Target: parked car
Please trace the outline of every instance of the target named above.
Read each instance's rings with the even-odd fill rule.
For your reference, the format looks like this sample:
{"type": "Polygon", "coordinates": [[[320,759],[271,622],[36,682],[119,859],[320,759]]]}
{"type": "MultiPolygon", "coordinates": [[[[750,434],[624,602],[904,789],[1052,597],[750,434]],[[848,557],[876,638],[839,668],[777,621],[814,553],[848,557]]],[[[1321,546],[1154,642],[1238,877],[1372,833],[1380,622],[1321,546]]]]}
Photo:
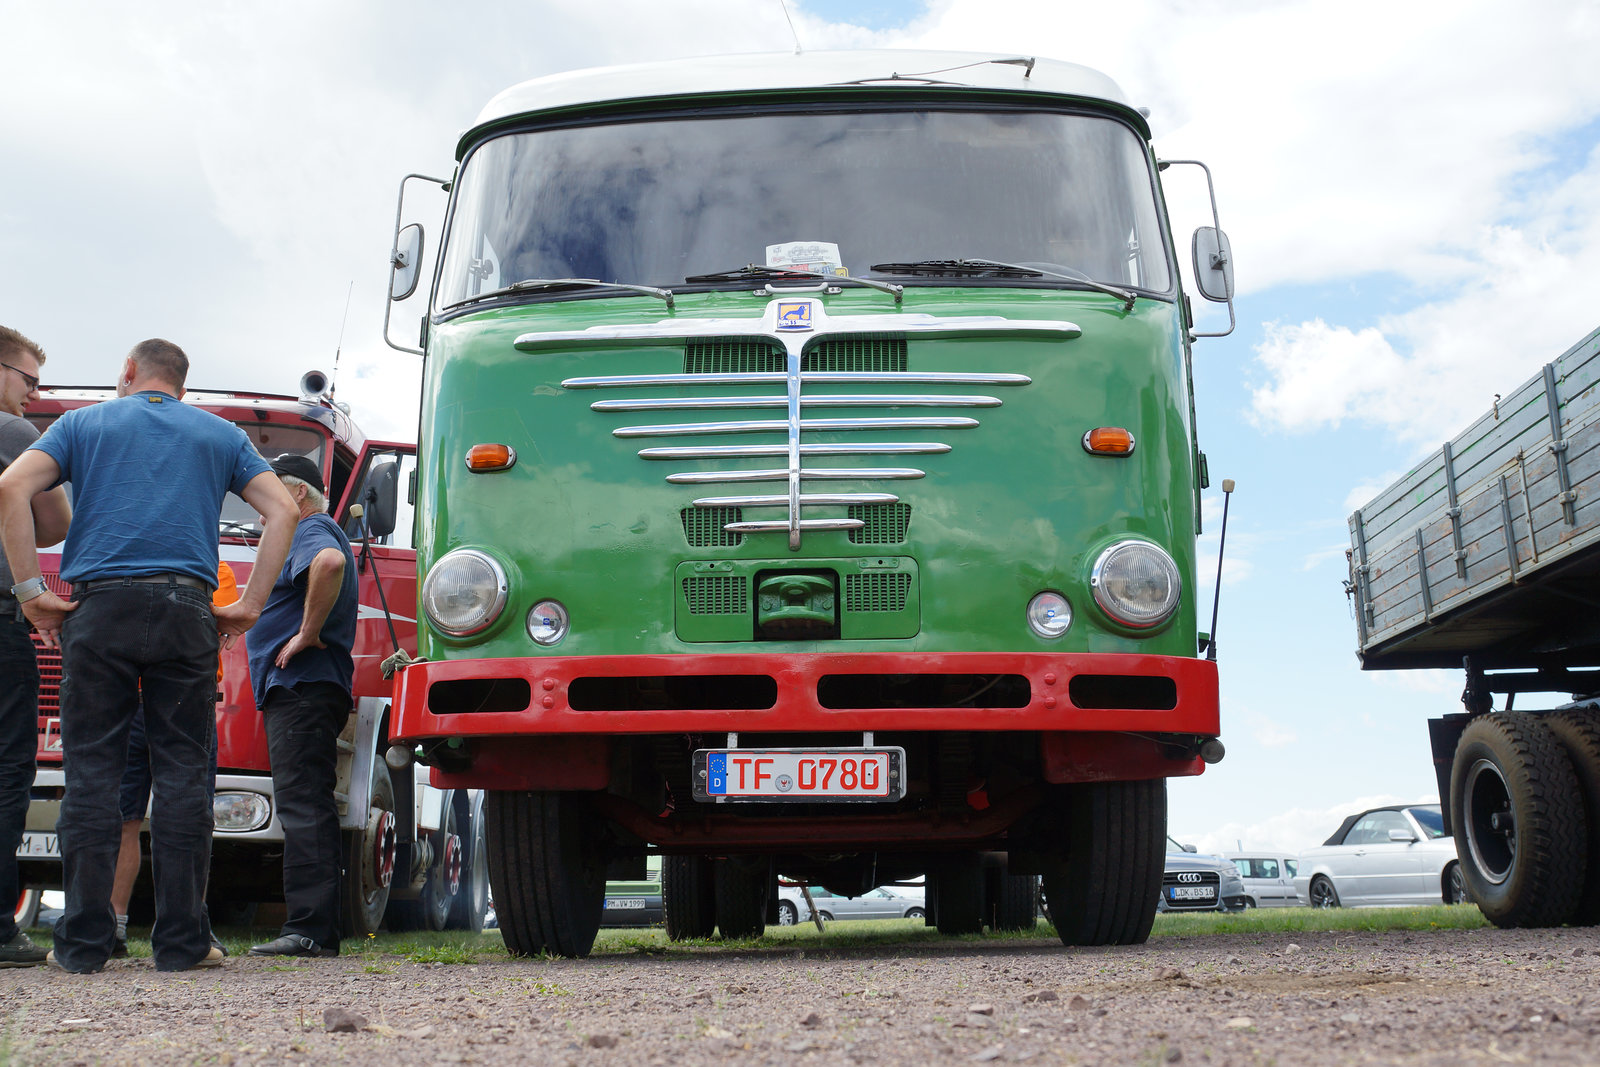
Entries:
{"type": "MultiPolygon", "coordinates": [[[[919,886],[889,886],[876,888],[853,898],[842,896],[813,885],[810,889],[811,899],[823,920],[923,918],[925,914],[925,890],[919,886]]],[[[792,925],[812,919],[800,885],[779,883],[778,925],[792,925]]]]}
{"type": "Polygon", "coordinates": [[[1468,898],[1453,838],[1444,833],[1439,805],[1410,805],[1371,809],[1348,817],[1322,846],[1302,852],[1294,883],[1299,900],[1314,907],[1467,903],[1468,898]]]}
{"type": "Polygon", "coordinates": [[[1300,901],[1293,881],[1297,870],[1297,857],[1284,854],[1257,851],[1241,853],[1226,853],[1224,858],[1231,860],[1238,870],[1248,895],[1247,906],[1262,907],[1300,906],[1300,901]]]}
{"type": "Polygon", "coordinates": [[[1247,907],[1248,897],[1237,868],[1232,862],[1216,856],[1198,854],[1193,845],[1181,845],[1170,837],[1157,911],[1185,912],[1203,910],[1240,912],[1247,907]]]}

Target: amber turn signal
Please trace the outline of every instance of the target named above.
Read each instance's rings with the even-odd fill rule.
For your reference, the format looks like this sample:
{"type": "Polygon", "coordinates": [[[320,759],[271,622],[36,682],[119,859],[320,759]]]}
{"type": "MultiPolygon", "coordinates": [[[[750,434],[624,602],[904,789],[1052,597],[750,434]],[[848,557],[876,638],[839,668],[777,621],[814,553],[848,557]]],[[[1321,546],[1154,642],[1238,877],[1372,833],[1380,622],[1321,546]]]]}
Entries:
{"type": "Polygon", "coordinates": [[[1099,427],[1090,430],[1083,436],[1082,443],[1084,449],[1092,454],[1109,455],[1128,455],[1134,451],[1135,441],[1131,431],[1120,427],[1099,427]]]}
{"type": "Polygon", "coordinates": [[[509,469],[516,461],[516,453],[509,445],[493,443],[482,443],[471,446],[466,453],[466,465],[469,470],[476,472],[489,472],[509,469]]]}

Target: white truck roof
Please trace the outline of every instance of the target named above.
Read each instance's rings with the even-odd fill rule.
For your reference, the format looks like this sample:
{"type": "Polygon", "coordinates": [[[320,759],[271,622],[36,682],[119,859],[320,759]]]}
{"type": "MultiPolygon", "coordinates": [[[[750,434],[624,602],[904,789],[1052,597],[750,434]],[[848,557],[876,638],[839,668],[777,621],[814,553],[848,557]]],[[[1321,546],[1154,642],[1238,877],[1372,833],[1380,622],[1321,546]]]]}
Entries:
{"type": "Polygon", "coordinates": [[[876,89],[898,87],[925,91],[930,87],[996,89],[1103,100],[1134,111],[1115,82],[1102,73],[1077,64],[1016,54],[905,50],[855,50],[800,53],[759,53],[728,55],[579,70],[534,79],[512,87],[495,96],[477,116],[473,129],[519,115],[601,103],[680,96],[807,89],[856,84],[876,89]]]}

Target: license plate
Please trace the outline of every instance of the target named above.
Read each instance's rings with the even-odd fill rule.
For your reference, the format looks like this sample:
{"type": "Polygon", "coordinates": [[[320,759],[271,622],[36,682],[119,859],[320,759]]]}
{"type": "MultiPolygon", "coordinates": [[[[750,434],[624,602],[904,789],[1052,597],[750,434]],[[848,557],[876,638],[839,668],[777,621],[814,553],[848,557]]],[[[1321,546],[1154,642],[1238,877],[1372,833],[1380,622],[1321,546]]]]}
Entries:
{"type": "Polygon", "coordinates": [[[795,749],[714,749],[695,752],[695,795],[698,800],[775,801],[895,801],[904,797],[904,749],[892,748],[829,750],[795,749]]]}
{"type": "Polygon", "coordinates": [[[647,904],[644,898],[636,897],[629,898],[611,898],[606,900],[605,908],[609,910],[643,910],[647,904]]]}
{"type": "Polygon", "coordinates": [[[1208,886],[1180,886],[1169,889],[1169,900],[1214,900],[1216,895],[1216,888],[1208,886]]]}
{"type": "Polygon", "coordinates": [[[41,832],[25,832],[16,853],[18,858],[42,859],[60,859],[61,855],[58,837],[55,833],[41,832]]]}

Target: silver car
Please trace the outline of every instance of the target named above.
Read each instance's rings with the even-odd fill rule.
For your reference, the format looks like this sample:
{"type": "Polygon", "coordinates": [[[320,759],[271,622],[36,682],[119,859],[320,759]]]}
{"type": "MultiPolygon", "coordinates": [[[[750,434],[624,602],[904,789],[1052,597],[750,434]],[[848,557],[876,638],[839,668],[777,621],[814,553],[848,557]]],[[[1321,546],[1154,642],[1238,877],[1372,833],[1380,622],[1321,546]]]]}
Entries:
{"type": "Polygon", "coordinates": [[[1258,852],[1226,853],[1225,857],[1237,867],[1249,898],[1248,906],[1265,907],[1299,906],[1301,902],[1295,890],[1294,879],[1298,866],[1296,857],[1280,853],[1258,852]]]}
{"type": "Polygon", "coordinates": [[[1310,906],[1326,908],[1344,906],[1453,904],[1469,902],[1453,838],[1444,833],[1439,805],[1412,805],[1371,809],[1347,818],[1322,846],[1302,852],[1294,883],[1298,897],[1310,906]]]}
{"type": "Polygon", "coordinates": [[[1232,862],[1216,856],[1198,854],[1193,845],[1182,845],[1169,837],[1158,911],[1243,911],[1248,905],[1248,896],[1236,866],[1232,862]]]}
{"type": "MultiPolygon", "coordinates": [[[[924,889],[919,886],[897,886],[876,888],[853,898],[838,895],[820,887],[809,888],[812,901],[823,920],[921,918],[925,915],[924,889]]],[[[800,886],[779,884],[779,925],[792,925],[812,919],[800,886]]]]}

